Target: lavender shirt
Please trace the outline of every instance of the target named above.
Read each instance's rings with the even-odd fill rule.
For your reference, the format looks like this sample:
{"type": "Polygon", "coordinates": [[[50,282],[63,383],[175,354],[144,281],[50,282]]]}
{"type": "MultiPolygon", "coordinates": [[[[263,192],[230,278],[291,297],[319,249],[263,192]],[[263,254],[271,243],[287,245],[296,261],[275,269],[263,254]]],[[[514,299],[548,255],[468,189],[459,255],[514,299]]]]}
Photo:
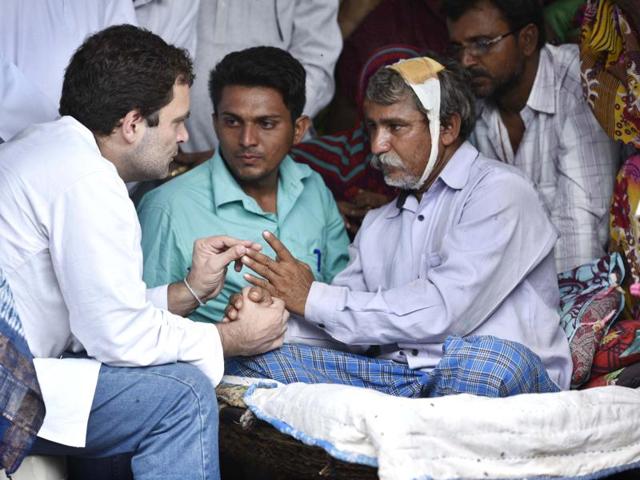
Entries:
{"type": "Polygon", "coordinates": [[[470,143],[464,143],[450,160],[436,181],[418,202],[414,195],[401,196],[395,201],[369,213],[350,249],[350,262],[346,269],[335,277],[331,285],[314,281],[305,308],[306,320],[347,345],[381,345],[384,357],[408,363],[411,368],[426,369],[434,367],[441,358],[444,339],[450,335],[492,335],[524,344],[541,358],[553,381],[565,390],[569,386],[572,366],[568,342],[559,325],[557,310],[559,297],[553,251],[558,235],[548,218],[541,200],[528,180],[515,168],[482,156],[470,143]]]}

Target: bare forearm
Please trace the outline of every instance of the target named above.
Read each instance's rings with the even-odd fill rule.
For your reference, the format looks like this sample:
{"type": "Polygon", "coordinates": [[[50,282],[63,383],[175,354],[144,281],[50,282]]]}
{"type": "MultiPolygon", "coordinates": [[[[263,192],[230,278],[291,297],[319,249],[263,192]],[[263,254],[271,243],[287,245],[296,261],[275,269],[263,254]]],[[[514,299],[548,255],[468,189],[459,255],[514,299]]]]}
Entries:
{"type": "Polygon", "coordinates": [[[183,280],[169,285],[168,288],[167,298],[169,311],[177,315],[186,316],[200,305],[195,295],[191,293],[184,282],[183,280]]]}

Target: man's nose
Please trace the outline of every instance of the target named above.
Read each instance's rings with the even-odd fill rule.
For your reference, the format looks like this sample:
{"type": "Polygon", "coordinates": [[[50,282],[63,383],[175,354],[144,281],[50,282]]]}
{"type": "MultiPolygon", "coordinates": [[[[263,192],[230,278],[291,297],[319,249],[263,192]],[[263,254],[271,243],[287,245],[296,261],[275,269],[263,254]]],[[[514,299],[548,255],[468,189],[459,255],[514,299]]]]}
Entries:
{"type": "Polygon", "coordinates": [[[246,124],[242,127],[240,141],[242,146],[253,146],[257,144],[257,136],[256,127],[250,124],[246,124]]]}
{"type": "Polygon", "coordinates": [[[370,144],[372,153],[377,155],[388,152],[390,149],[390,145],[389,136],[383,130],[379,130],[370,134],[370,144]]]}
{"type": "Polygon", "coordinates": [[[184,124],[183,124],[179,127],[177,137],[177,143],[184,143],[188,141],[189,137],[189,133],[184,124]]]}
{"type": "Polygon", "coordinates": [[[473,66],[477,64],[477,59],[476,55],[472,54],[468,48],[463,48],[459,56],[459,61],[462,66],[466,68],[473,66]]]}

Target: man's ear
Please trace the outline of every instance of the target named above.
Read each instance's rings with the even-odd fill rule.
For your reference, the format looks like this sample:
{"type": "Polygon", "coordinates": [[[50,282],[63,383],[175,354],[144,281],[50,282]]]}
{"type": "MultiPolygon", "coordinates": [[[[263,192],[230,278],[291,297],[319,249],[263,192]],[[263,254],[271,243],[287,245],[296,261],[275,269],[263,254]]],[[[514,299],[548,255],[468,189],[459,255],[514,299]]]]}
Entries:
{"type": "Polygon", "coordinates": [[[528,57],[534,54],[537,50],[538,39],[540,34],[536,25],[532,24],[528,24],[522,28],[518,34],[518,43],[521,48],[523,54],[528,57]]]}
{"type": "Polygon", "coordinates": [[[145,120],[138,110],[131,110],[122,118],[119,127],[122,137],[127,143],[132,144],[137,142],[140,137],[144,134],[144,129],[146,126],[145,120]]]}
{"type": "Polygon", "coordinates": [[[453,113],[449,118],[446,125],[441,125],[440,134],[440,139],[441,143],[445,146],[449,146],[455,143],[458,139],[460,134],[461,118],[458,113],[453,113]]]}
{"type": "Polygon", "coordinates": [[[306,115],[302,115],[295,121],[294,128],[294,139],[293,143],[294,145],[301,142],[304,136],[309,129],[311,125],[311,119],[306,115]]]}

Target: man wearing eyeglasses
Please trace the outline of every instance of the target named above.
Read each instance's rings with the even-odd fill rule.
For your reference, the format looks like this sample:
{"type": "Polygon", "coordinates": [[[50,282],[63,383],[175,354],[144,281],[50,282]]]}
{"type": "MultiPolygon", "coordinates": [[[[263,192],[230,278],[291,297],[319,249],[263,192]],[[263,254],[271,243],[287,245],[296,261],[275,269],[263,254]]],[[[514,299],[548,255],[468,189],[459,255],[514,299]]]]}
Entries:
{"type": "Polygon", "coordinates": [[[581,88],[578,49],[575,45],[553,46],[545,43],[542,9],[539,0],[445,0],[443,4],[451,41],[451,53],[472,74],[471,86],[478,99],[478,118],[471,140],[483,154],[513,165],[523,170],[542,196],[553,222],[561,235],[555,249],[557,271],[567,270],[603,255],[608,238],[608,208],[619,157],[618,146],[607,137],[590,110],[581,88]]]}

